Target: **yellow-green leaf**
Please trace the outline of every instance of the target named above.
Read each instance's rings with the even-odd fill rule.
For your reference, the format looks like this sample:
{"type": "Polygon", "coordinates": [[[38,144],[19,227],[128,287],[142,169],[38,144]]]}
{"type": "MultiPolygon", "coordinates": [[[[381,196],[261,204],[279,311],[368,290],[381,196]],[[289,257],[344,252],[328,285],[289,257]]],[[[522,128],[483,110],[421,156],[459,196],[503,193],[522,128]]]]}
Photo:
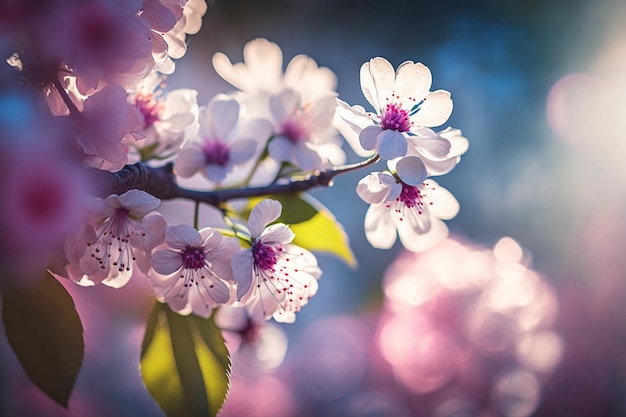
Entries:
{"type": "Polygon", "coordinates": [[[343,228],[337,221],[333,215],[327,209],[323,208],[317,214],[307,221],[290,225],[290,227],[295,234],[293,243],[308,250],[327,253],[338,257],[352,267],[356,267],[357,263],[353,253],[350,247],[348,237],[343,228]]]}
{"type": "Polygon", "coordinates": [[[68,407],[68,402],[83,360],[84,351],[83,328],[72,299],[63,286],[47,271],[35,285],[23,287],[5,278],[2,290],[2,317],[8,341],[22,366],[32,382],[56,402],[64,407],[68,407]]]}
{"type": "Polygon", "coordinates": [[[141,371],[144,382],[148,390],[160,406],[169,417],[216,416],[223,404],[228,390],[230,377],[230,359],[219,328],[215,324],[212,317],[205,319],[194,315],[182,316],[174,312],[164,304],[156,303],[148,321],[142,349],[141,371]]]}

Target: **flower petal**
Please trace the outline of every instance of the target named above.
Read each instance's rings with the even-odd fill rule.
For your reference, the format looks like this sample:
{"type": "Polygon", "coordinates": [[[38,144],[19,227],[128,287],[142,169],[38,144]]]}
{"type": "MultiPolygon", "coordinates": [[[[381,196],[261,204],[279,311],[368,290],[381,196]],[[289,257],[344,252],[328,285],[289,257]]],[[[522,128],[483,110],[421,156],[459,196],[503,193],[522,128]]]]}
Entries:
{"type": "Polygon", "coordinates": [[[433,180],[428,180],[425,184],[427,198],[428,197],[432,203],[429,207],[429,211],[436,217],[445,220],[449,220],[453,218],[458,214],[460,207],[458,202],[452,193],[451,193],[446,189],[440,186],[433,180]]]}
{"type": "Polygon", "coordinates": [[[359,141],[362,148],[369,151],[374,150],[378,148],[379,137],[383,130],[378,126],[371,125],[373,126],[368,126],[361,130],[359,137],[359,141]]]}
{"type": "Polygon", "coordinates": [[[450,95],[450,93],[444,90],[437,90],[428,95],[420,106],[419,110],[415,115],[411,116],[411,121],[416,125],[430,127],[439,126],[447,121],[452,111],[453,105],[450,95]]]}
{"type": "Polygon", "coordinates": [[[375,110],[380,111],[385,103],[385,100],[390,97],[393,91],[395,79],[395,72],[393,66],[385,59],[381,57],[377,57],[370,60],[369,71],[373,79],[375,88],[377,105],[375,110]]]}
{"type": "Polygon", "coordinates": [[[282,210],[282,206],[280,202],[270,199],[264,199],[253,208],[248,219],[248,228],[253,238],[256,238],[261,235],[266,226],[280,217],[282,210]]]}
{"type": "Polygon", "coordinates": [[[397,68],[394,89],[397,96],[399,96],[402,101],[406,101],[410,98],[418,100],[422,100],[429,92],[432,82],[432,76],[430,71],[423,63],[414,63],[411,61],[405,61],[397,68]]]}
{"type": "Polygon", "coordinates": [[[168,249],[156,251],[152,256],[152,266],[155,271],[160,274],[166,276],[170,275],[179,270],[182,266],[182,257],[180,253],[168,249]]]}
{"type": "Polygon", "coordinates": [[[397,238],[396,228],[389,215],[389,209],[386,208],[385,204],[374,204],[376,205],[371,205],[366,214],[364,224],[366,238],[374,248],[385,249],[391,248],[394,244],[397,238]]]}
{"type": "Polygon", "coordinates": [[[414,186],[418,186],[427,178],[428,174],[425,166],[423,162],[420,158],[413,156],[408,156],[400,159],[396,164],[396,173],[404,183],[414,186]]]}
{"type": "Polygon", "coordinates": [[[182,224],[183,225],[169,226],[166,228],[165,237],[166,242],[170,247],[183,250],[188,246],[195,247],[200,247],[202,244],[202,239],[198,231],[194,228],[188,225],[182,224]]]}
{"type": "Polygon", "coordinates": [[[388,160],[404,156],[407,154],[408,145],[406,137],[401,132],[392,130],[384,130],[379,137],[379,153],[382,159],[388,160]]]}
{"type": "Polygon", "coordinates": [[[254,264],[252,252],[251,250],[246,250],[234,254],[231,260],[231,264],[234,278],[237,284],[237,299],[240,300],[243,296],[247,294],[251,287],[254,274],[253,269],[253,264],[254,264]]]}
{"type": "Polygon", "coordinates": [[[192,176],[197,172],[206,166],[206,161],[204,153],[196,146],[190,146],[190,147],[183,149],[174,161],[175,174],[183,178],[188,178],[192,176]]]}
{"type": "Polygon", "coordinates": [[[212,124],[212,130],[214,134],[213,139],[225,139],[231,131],[235,128],[239,115],[239,104],[236,100],[230,99],[213,99],[208,106],[208,110],[211,116],[212,124]]]}
{"type": "Polygon", "coordinates": [[[372,173],[361,179],[357,185],[356,191],[360,198],[367,203],[374,204],[384,202],[391,189],[392,184],[386,182],[381,180],[381,173],[372,173]]]}
{"type": "Polygon", "coordinates": [[[129,214],[136,217],[142,217],[154,210],[160,205],[161,200],[142,190],[132,189],[119,196],[119,200],[122,205],[129,210],[129,214]]]}
{"type": "Polygon", "coordinates": [[[291,229],[287,225],[280,223],[268,226],[261,234],[260,237],[261,242],[268,245],[275,245],[282,244],[290,242],[294,239],[295,235],[291,229]]]}

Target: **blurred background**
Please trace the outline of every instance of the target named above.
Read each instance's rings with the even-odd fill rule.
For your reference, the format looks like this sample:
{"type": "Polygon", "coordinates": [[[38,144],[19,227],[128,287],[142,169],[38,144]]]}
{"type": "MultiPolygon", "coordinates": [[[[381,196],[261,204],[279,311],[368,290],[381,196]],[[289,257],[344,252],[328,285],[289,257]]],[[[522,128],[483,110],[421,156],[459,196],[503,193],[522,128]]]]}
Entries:
{"type": "MultiPolygon", "coordinates": [[[[233,90],[212,69],[211,56],[222,51],[234,62],[241,62],[244,43],[261,36],[277,43],[283,50],[285,64],[295,55],[305,53],[337,74],[339,97],[350,104],[369,106],[360,90],[359,67],[371,57],[384,56],[395,66],[406,60],[419,61],[431,68],[434,89],[450,90],[455,108],[447,124],[461,129],[471,145],[454,172],[436,180],[458,198],[462,210],[449,224],[451,238],[425,254],[406,254],[399,244],[388,252],[371,248],[364,237],[363,220],[367,207],[353,191],[363,172],[340,176],[333,187],[312,192],[344,225],[359,265],[355,270],[330,256],[318,255],[323,273],[319,292],[290,325],[267,324],[250,341],[236,333],[226,335],[234,356],[233,385],[222,416],[342,416],[369,417],[432,416],[437,417],[626,416],[626,269],[626,165],[622,159],[626,152],[626,7],[623,1],[595,0],[512,1],[216,0],[210,3],[200,33],[189,38],[189,50],[168,80],[168,88],[197,88],[200,104],[206,104],[214,94],[233,90]]],[[[0,375],[13,388],[3,390],[5,410],[23,410],[23,415],[162,416],[143,387],[136,366],[149,301],[138,301],[139,283],[117,291],[102,287],[72,292],[86,324],[87,354],[68,413],[57,407],[30,386],[4,340],[1,345],[3,361],[0,375]]]]}

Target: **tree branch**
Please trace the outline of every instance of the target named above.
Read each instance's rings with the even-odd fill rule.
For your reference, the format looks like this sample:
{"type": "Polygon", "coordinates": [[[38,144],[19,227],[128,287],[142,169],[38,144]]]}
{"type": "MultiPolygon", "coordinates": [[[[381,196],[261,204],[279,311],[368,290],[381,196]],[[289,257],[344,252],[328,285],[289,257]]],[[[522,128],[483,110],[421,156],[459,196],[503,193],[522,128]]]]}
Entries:
{"type": "Polygon", "coordinates": [[[267,186],[224,189],[209,191],[192,190],[178,186],[173,171],[173,163],[169,163],[161,167],[152,167],[142,163],[125,166],[122,170],[113,173],[108,171],[96,169],[90,169],[89,175],[96,188],[94,191],[96,195],[104,198],[111,194],[121,194],[132,189],[139,189],[145,191],[158,198],[164,200],[179,198],[208,204],[219,207],[221,203],[234,199],[267,196],[266,195],[305,191],[319,186],[331,186],[334,178],[338,175],[354,171],[376,163],[380,159],[378,154],[366,160],[358,163],[340,166],[325,170],[319,170],[304,178],[283,183],[275,183],[267,186]]]}

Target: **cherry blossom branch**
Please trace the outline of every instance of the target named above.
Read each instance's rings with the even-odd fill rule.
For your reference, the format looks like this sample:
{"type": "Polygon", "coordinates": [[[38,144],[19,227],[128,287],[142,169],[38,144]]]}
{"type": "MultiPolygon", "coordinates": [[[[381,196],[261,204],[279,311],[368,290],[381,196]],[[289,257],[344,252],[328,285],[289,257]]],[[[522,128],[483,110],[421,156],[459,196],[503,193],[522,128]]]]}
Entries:
{"type": "Polygon", "coordinates": [[[128,165],[118,172],[112,172],[90,168],[90,174],[92,182],[96,187],[93,193],[103,198],[112,194],[121,194],[131,189],[139,189],[145,191],[158,198],[164,200],[179,198],[212,205],[218,207],[226,201],[243,198],[259,197],[274,194],[281,194],[304,191],[321,186],[331,186],[334,178],[339,175],[358,170],[378,162],[380,158],[377,154],[367,160],[352,164],[343,165],[325,170],[319,170],[302,179],[298,179],[283,183],[279,183],[258,187],[249,187],[203,191],[193,190],[181,187],[177,184],[173,170],[173,162],[160,167],[152,167],[143,163],[128,165]]]}
{"type": "Polygon", "coordinates": [[[60,95],[63,101],[68,108],[71,114],[78,114],[79,111],[75,103],[71,99],[67,93],[61,82],[57,77],[53,81],[54,86],[60,95]]]}

